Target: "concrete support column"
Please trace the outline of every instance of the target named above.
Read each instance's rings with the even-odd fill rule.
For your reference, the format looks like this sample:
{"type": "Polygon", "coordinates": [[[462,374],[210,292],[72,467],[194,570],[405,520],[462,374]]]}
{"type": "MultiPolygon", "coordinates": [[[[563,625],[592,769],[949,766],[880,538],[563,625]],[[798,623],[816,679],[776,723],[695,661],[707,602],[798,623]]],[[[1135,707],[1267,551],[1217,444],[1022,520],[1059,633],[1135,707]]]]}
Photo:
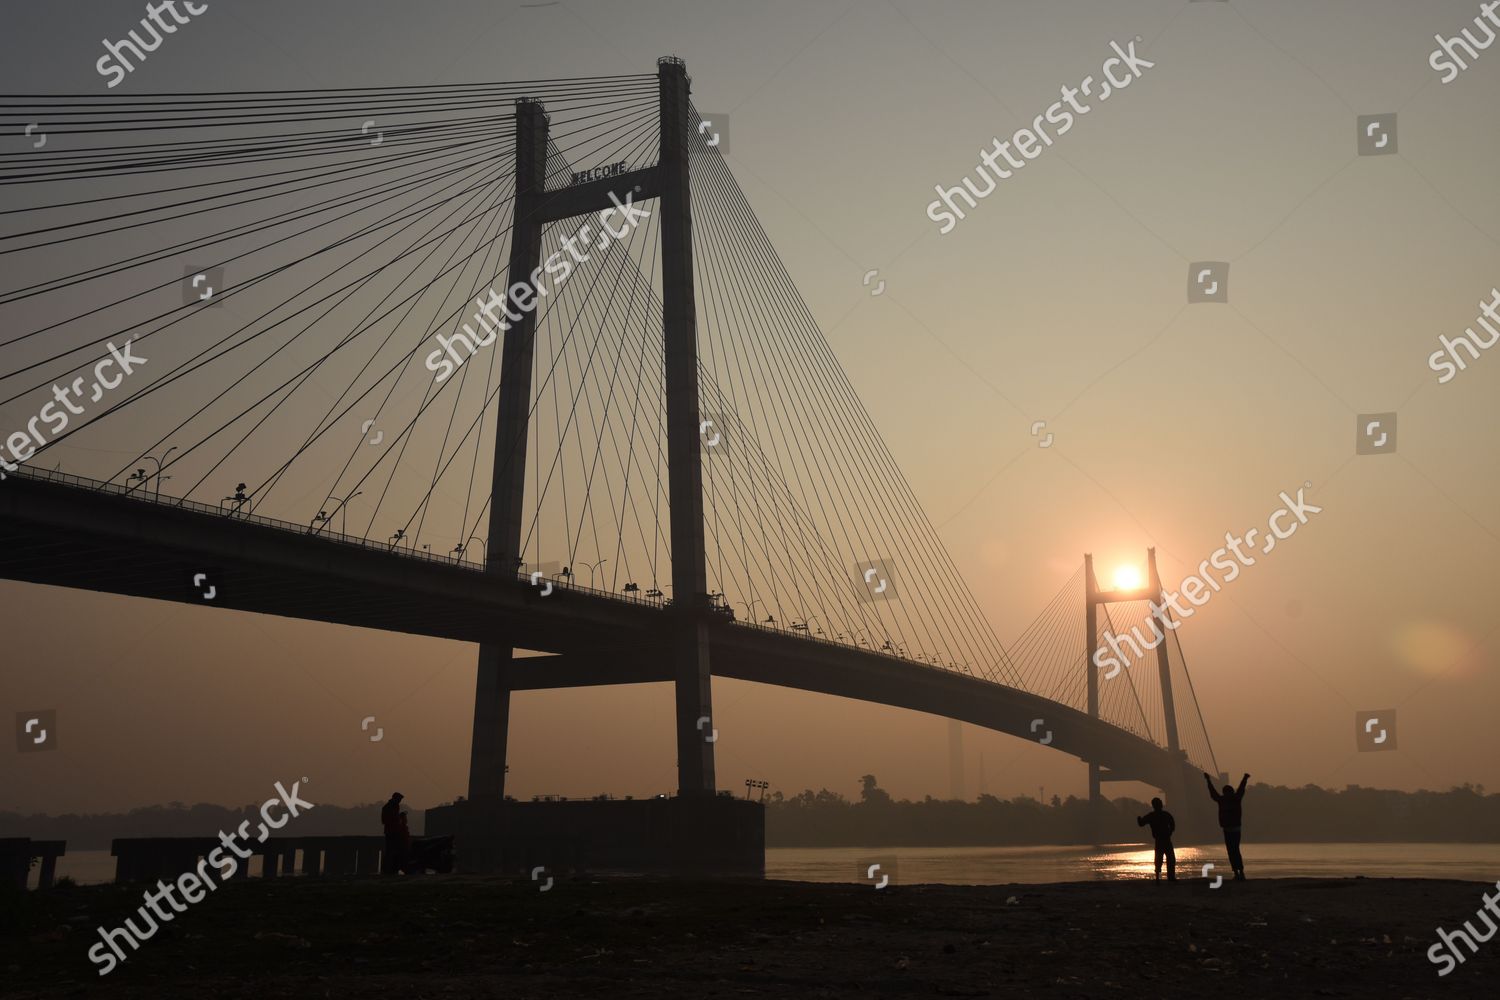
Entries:
{"type": "MultiPolygon", "coordinates": [[[[522,559],[520,551],[531,401],[536,309],[520,310],[520,319],[511,322],[503,337],[486,571],[514,580],[522,559]]],[[[523,99],[516,103],[516,188],[507,286],[495,291],[505,297],[518,284],[531,289],[532,295],[519,295],[520,301],[536,301],[534,276],[541,263],[542,224],[539,211],[545,191],[548,120],[540,103],[523,99]]],[[[504,796],[510,701],[509,671],[511,647],[482,642],[478,659],[468,799],[502,801],[504,796]]]]}
{"type": "Polygon", "coordinates": [[[659,164],[665,368],[674,621],[671,651],[675,688],[679,795],[713,795],[716,789],[711,692],[711,675],[699,409],[698,363],[689,178],[690,84],[683,61],[671,58],[659,60],[660,145],[659,164]]]}

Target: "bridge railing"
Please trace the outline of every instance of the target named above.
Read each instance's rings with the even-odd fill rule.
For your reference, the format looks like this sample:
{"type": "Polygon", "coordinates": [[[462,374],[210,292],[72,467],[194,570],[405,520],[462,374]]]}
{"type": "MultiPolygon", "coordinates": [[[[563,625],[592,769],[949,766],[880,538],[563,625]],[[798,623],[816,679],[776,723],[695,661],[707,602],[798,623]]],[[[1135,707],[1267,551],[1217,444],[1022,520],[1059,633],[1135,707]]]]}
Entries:
{"type": "MultiPolygon", "coordinates": [[[[249,523],[345,545],[461,568],[476,573],[486,572],[484,566],[453,555],[415,549],[388,541],[379,541],[253,513],[221,501],[217,506],[181,497],[161,496],[141,484],[123,485],[55,470],[22,465],[9,475],[125,497],[136,501],[249,523]]],[[[840,648],[861,648],[870,653],[928,669],[970,671],[956,664],[945,666],[865,642],[841,640],[813,635],[786,625],[766,625],[750,619],[733,619],[734,625],[840,648]]],[[[604,590],[576,583],[572,577],[547,576],[554,587],[632,604],[661,608],[667,604],[664,598],[604,590]]],[[[518,570],[514,577],[519,581],[529,581],[530,573],[518,570]]]]}
{"type": "MultiPolygon", "coordinates": [[[[257,514],[221,503],[217,506],[181,497],[161,496],[141,485],[127,486],[55,470],[22,465],[8,476],[60,484],[128,498],[136,501],[249,523],[341,544],[459,568],[478,573],[486,572],[483,563],[472,563],[458,556],[415,549],[392,542],[375,540],[257,514]]],[[[638,605],[661,607],[665,604],[662,598],[603,590],[575,583],[571,577],[548,576],[555,587],[638,605]]],[[[519,581],[529,581],[530,573],[518,570],[514,577],[519,581]]]]}

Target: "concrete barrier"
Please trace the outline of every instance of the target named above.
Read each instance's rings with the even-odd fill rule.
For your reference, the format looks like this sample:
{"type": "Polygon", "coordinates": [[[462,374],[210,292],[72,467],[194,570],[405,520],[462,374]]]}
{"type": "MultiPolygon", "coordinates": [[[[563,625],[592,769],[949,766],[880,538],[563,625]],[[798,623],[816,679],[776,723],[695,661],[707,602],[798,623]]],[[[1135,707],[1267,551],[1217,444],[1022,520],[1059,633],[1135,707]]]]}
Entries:
{"type": "MultiPolygon", "coordinates": [[[[301,872],[304,876],[368,874],[379,871],[384,839],[380,836],[319,836],[275,838],[241,845],[251,852],[251,858],[239,859],[232,881],[250,877],[250,862],[255,856],[261,859],[261,878],[273,878],[294,873],[296,854],[300,850],[303,856],[301,872]]],[[[223,845],[217,837],[188,837],[184,838],[121,838],[111,841],[111,855],[117,858],[115,882],[150,882],[175,879],[184,872],[196,869],[198,862],[223,845]]]]}
{"type": "Polygon", "coordinates": [[[454,835],[457,870],[526,873],[539,866],[553,871],[576,870],[616,871],[695,875],[764,875],[764,807],[760,803],[721,795],[633,800],[596,800],[486,803],[467,801],[425,810],[424,829],[428,836],[454,835]]]}
{"type": "Polygon", "coordinates": [[[0,838],[0,880],[11,882],[23,889],[28,888],[29,872],[32,859],[40,859],[37,889],[49,889],[54,883],[57,858],[66,854],[66,841],[45,841],[26,838],[0,838]]]}

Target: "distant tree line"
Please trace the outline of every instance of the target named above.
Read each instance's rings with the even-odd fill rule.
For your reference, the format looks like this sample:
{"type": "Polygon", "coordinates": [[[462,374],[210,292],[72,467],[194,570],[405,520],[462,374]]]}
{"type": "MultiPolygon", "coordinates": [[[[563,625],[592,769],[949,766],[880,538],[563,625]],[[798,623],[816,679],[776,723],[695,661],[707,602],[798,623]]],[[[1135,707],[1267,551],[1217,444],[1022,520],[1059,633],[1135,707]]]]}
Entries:
{"type": "MultiPolygon", "coordinates": [[[[935,799],[893,800],[872,775],[865,775],[856,801],[826,790],[787,797],[777,790],[766,796],[766,838],[768,847],[865,846],[955,846],[1093,844],[1087,799],[1053,796],[1047,804],[1027,796],[1002,800],[985,794],[973,801],[935,799]]],[[[1244,802],[1247,833],[1262,842],[1500,842],[1500,794],[1485,794],[1483,787],[1466,784],[1445,792],[1380,790],[1351,785],[1341,790],[1252,784],[1244,802]]],[[[134,837],[213,836],[255,816],[256,806],[230,807],[174,802],[117,813],[49,816],[0,811],[0,836],[66,840],[70,850],[108,849],[112,839],[134,837]]],[[[345,807],[322,803],[299,818],[287,835],[379,835],[379,802],[345,807]]],[[[1146,803],[1125,796],[1103,802],[1103,839],[1115,842],[1145,841],[1134,819],[1150,809],[1146,803]]],[[[422,810],[410,809],[413,834],[422,830],[422,810]]],[[[1199,785],[1188,794],[1207,794],[1199,785]]]]}
{"type": "MultiPolygon", "coordinates": [[[[780,847],[861,846],[957,846],[1094,844],[1087,798],[1053,796],[1048,804],[1026,796],[1003,800],[986,794],[972,801],[926,798],[919,801],[893,800],[872,775],[865,775],[856,802],[825,789],[787,797],[778,791],[766,796],[766,845],[780,847]]],[[[1253,783],[1247,792],[1244,809],[1247,833],[1264,842],[1500,842],[1500,794],[1485,794],[1482,786],[1463,785],[1445,792],[1380,790],[1351,785],[1340,791],[1309,785],[1298,788],[1253,783]]],[[[1115,842],[1145,841],[1135,819],[1149,810],[1149,803],[1122,796],[1102,803],[1101,829],[1104,839],[1115,842]]],[[[1187,792],[1207,796],[1201,784],[1187,792]]]]}

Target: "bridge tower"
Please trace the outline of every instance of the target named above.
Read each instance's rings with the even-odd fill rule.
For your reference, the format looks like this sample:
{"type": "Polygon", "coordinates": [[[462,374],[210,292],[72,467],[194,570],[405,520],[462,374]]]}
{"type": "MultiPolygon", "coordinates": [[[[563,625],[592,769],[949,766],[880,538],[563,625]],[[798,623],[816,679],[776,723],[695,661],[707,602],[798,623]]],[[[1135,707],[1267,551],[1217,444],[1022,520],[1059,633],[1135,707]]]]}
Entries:
{"type": "MultiPolygon", "coordinates": [[[[1131,590],[1101,590],[1095,575],[1091,554],[1084,554],[1085,570],[1086,617],[1085,667],[1087,687],[1087,712],[1092,718],[1099,719],[1099,667],[1093,662],[1099,647],[1098,606],[1113,603],[1152,601],[1157,610],[1153,615],[1155,626],[1163,636],[1169,635],[1165,614],[1166,602],[1153,547],[1147,549],[1148,581],[1144,587],[1131,590]]],[[[1163,708],[1167,748],[1172,755],[1181,758],[1182,766],[1170,781],[1171,787],[1162,787],[1170,808],[1185,820],[1202,812],[1201,804],[1191,799],[1188,778],[1191,772],[1186,755],[1180,745],[1167,644],[1164,640],[1156,646],[1157,669],[1163,708]]],[[[1087,763],[1090,810],[1096,834],[1101,830],[1101,782],[1135,780],[1133,776],[1104,771],[1096,760],[1087,763]]]]}
{"type": "MultiPolygon", "coordinates": [[[[669,651],[675,688],[679,794],[684,797],[714,796],[715,786],[708,623],[709,615],[698,404],[698,364],[689,179],[690,83],[683,60],[670,57],[658,62],[660,141],[657,165],[548,192],[545,187],[549,121],[541,103],[523,98],[516,103],[516,187],[507,288],[528,288],[534,301],[544,224],[610,209],[629,198],[638,203],[656,198],[661,233],[670,525],[674,598],[669,651]]],[[[486,572],[514,578],[520,567],[536,312],[528,311],[504,333],[486,572]]],[[[469,786],[470,801],[499,803],[504,797],[513,649],[485,642],[479,650],[469,786]]]]}

